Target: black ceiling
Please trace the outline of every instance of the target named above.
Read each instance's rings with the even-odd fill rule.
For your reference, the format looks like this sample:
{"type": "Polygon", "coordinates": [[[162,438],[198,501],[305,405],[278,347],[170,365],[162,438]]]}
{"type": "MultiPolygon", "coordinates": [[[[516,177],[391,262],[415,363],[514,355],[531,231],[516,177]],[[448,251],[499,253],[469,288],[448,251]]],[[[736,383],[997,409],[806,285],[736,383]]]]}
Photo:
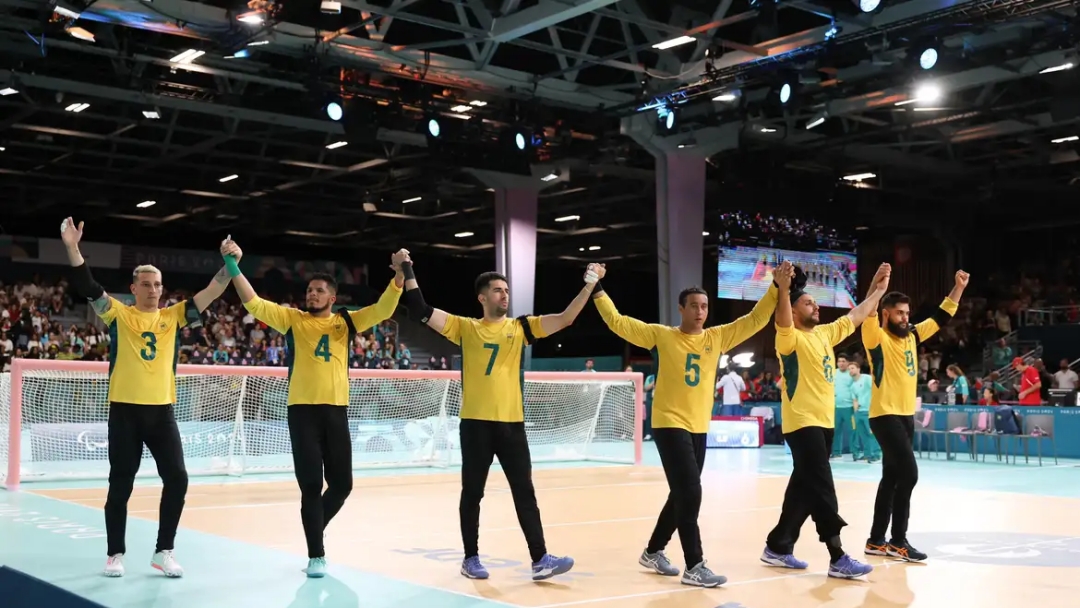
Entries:
{"type": "MultiPolygon", "coordinates": [[[[89,3],[0,0],[0,87],[18,91],[0,98],[0,214],[7,232],[36,234],[66,214],[150,233],[246,233],[287,245],[387,248],[402,240],[452,255],[491,255],[494,195],[468,167],[528,174],[556,169],[564,176],[540,192],[540,259],[572,258],[592,245],[611,258],[655,255],[655,188],[652,156],[624,132],[632,121],[651,120],[656,106],[677,110],[675,132],[653,135],[671,144],[692,138],[709,161],[708,209],[746,209],[834,218],[851,226],[897,222],[891,206],[970,212],[1025,195],[1069,207],[1080,192],[1077,148],[1078,70],[1042,71],[1078,61],[1076,1],[884,1],[876,13],[861,16],[851,0],[781,2],[736,0],[501,0],[344,0],[341,15],[320,14],[317,3],[160,0],[100,0],[89,3]],[[463,145],[437,144],[423,136],[424,119],[435,116],[463,145]],[[930,81],[945,90],[940,103],[909,103],[912,89],[930,81]],[[538,145],[520,154],[505,144],[512,129],[523,129],[538,145]],[[923,72],[912,60],[925,44],[939,49],[939,65],[923,72]],[[793,101],[781,107],[774,93],[783,82],[799,83],[793,101]],[[323,106],[332,98],[345,104],[345,120],[328,121],[323,106]],[[659,51],[653,44],[686,33],[694,42],[659,51]],[[188,65],[169,61],[188,48],[205,53],[188,65]],[[262,25],[237,21],[253,8],[264,10],[262,25]],[[64,27],[80,27],[96,38],[91,42],[74,38],[64,27]],[[877,177],[857,184],[841,178],[865,171],[877,177]],[[63,17],[64,8],[82,13],[77,21],[63,17]],[[82,102],[90,106],[77,114],[66,109],[82,102]],[[725,92],[735,101],[712,101],[725,92]]],[[[720,222],[711,212],[703,229],[720,222]]]]}

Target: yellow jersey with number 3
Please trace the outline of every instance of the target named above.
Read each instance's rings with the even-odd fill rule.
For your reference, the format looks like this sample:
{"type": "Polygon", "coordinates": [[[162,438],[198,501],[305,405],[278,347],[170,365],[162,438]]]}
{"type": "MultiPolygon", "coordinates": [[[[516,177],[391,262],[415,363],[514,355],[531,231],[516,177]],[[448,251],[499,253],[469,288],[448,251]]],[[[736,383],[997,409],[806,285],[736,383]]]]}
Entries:
{"type": "Polygon", "coordinates": [[[658,366],[654,388],[651,427],[656,428],[680,428],[696,434],[708,432],[714,401],[716,374],[720,357],[765,327],[776,306],[778,289],[772,285],[749,313],[728,324],[707,328],[700,334],[686,334],[677,327],[656,324],[649,324],[620,314],[606,292],[594,299],[597,308],[608,327],[621,338],[642,348],[655,349],[658,366]]]}
{"type": "Polygon", "coordinates": [[[189,300],[151,312],[143,312],[132,306],[128,306],[109,296],[110,307],[99,316],[108,327],[110,343],[109,352],[109,402],[145,405],[170,405],[176,402],[176,386],[175,375],[179,351],[179,330],[190,322],[199,320],[194,303],[189,300]]]}
{"type": "MultiPolygon", "coordinates": [[[[489,323],[479,319],[448,315],[441,332],[444,337],[461,347],[462,365],[462,402],[460,418],[500,422],[524,422],[524,384],[523,361],[526,346],[524,329],[517,319],[508,317],[498,322],[489,323]]],[[[528,316],[527,321],[534,337],[538,339],[546,336],[539,316],[528,316]]]]}
{"type": "MultiPolygon", "coordinates": [[[[287,405],[309,405],[324,404],[347,406],[349,402],[349,355],[351,351],[349,331],[345,319],[336,313],[326,317],[319,317],[298,309],[286,307],[262,299],[256,296],[243,305],[256,318],[286,337],[286,364],[289,370],[287,405]]],[[[402,290],[392,280],[377,303],[359,310],[348,312],[357,331],[364,332],[392,316],[398,304],[402,290]]]]}
{"type": "Polygon", "coordinates": [[[776,351],[780,360],[783,382],[781,410],[782,432],[789,433],[807,427],[821,427],[833,429],[835,417],[835,375],[842,372],[836,369],[834,347],[853,333],[856,328],[849,317],[845,316],[831,323],[818,325],[808,332],[794,327],[776,327],[776,351]]]}
{"type": "MultiPolygon", "coordinates": [[[[881,326],[878,318],[872,316],[861,326],[862,342],[868,353],[873,385],[869,414],[871,418],[886,415],[914,415],[916,402],[918,379],[918,341],[925,342],[938,332],[940,328],[938,321],[932,317],[915,324],[913,329],[905,338],[898,337],[881,326]]],[[[955,314],[959,304],[946,297],[939,309],[949,317],[955,314]]]]}

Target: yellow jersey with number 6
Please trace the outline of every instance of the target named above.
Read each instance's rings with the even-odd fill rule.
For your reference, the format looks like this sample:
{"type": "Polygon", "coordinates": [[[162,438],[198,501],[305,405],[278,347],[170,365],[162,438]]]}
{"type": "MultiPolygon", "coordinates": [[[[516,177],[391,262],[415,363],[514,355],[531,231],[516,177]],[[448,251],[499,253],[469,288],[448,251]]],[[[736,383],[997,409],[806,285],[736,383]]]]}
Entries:
{"type": "Polygon", "coordinates": [[[199,320],[194,303],[189,300],[151,312],[143,312],[132,306],[128,306],[109,296],[110,307],[98,316],[107,324],[109,335],[109,402],[144,405],[170,405],[176,402],[176,388],[175,375],[179,350],[179,330],[190,322],[199,320]]]}
{"type": "Polygon", "coordinates": [[[844,316],[828,324],[820,324],[808,331],[797,329],[793,326],[776,328],[775,349],[780,360],[783,382],[781,410],[782,432],[786,434],[808,427],[819,427],[833,429],[835,424],[835,375],[846,371],[837,370],[834,347],[853,333],[856,327],[848,316],[844,316]]]}
{"type": "MultiPolygon", "coordinates": [[[[286,337],[286,364],[289,370],[287,405],[314,405],[323,404],[347,406],[349,402],[349,354],[351,350],[349,331],[346,321],[339,313],[320,318],[308,312],[266,301],[256,296],[244,304],[245,308],[258,319],[286,337]]],[[[392,280],[377,303],[359,310],[348,312],[357,331],[362,333],[392,316],[396,309],[402,290],[392,280]]]]}
{"type": "MultiPolygon", "coordinates": [[[[524,329],[517,319],[508,317],[498,322],[489,323],[484,320],[448,315],[441,332],[443,336],[461,347],[462,361],[462,402],[460,418],[500,422],[524,422],[524,387],[523,360],[526,346],[524,329]]],[[[527,321],[534,337],[539,339],[546,337],[539,317],[529,316],[527,321]]]]}

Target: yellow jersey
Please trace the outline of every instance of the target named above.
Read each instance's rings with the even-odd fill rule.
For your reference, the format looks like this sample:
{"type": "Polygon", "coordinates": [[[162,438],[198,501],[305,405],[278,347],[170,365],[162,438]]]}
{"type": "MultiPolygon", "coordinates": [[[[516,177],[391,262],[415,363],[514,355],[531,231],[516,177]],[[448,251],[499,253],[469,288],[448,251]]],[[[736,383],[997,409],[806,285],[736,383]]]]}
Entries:
{"type": "MultiPolygon", "coordinates": [[[[285,361],[289,370],[287,405],[310,404],[325,404],[347,406],[349,401],[349,357],[351,350],[351,336],[345,319],[339,313],[320,318],[308,312],[266,301],[256,296],[243,305],[256,318],[285,336],[287,351],[285,361]]],[[[392,280],[376,304],[348,313],[356,330],[362,332],[391,317],[396,310],[402,291],[392,280]]]]}
{"type": "Polygon", "coordinates": [[[808,332],[794,327],[776,327],[776,351],[780,361],[783,381],[781,410],[782,433],[789,433],[807,427],[834,428],[835,399],[834,378],[837,373],[847,373],[847,370],[836,370],[834,347],[853,333],[856,328],[848,316],[844,316],[831,323],[818,325],[808,332]]]}
{"type": "MultiPolygon", "coordinates": [[[[459,418],[500,422],[524,422],[524,380],[523,361],[525,353],[525,332],[520,322],[515,318],[507,317],[498,322],[489,322],[479,319],[448,315],[440,334],[461,347],[462,365],[462,403],[459,418]]],[[[539,316],[528,316],[527,322],[535,339],[547,337],[539,316]]]]}
{"type": "Polygon", "coordinates": [[[188,300],[151,312],[143,312],[132,306],[128,306],[109,296],[110,307],[98,316],[107,324],[109,335],[109,402],[145,405],[168,405],[176,403],[176,386],[175,375],[179,351],[179,330],[189,324],[197,325],[200,318],[194,301],[188,300]]]}
{"type": "Polygon", "coordinates": [[[926,319],[915,325],[913,331],[903,338],[894,335],[873,318],[867,320],[861,327],[862,341],[868,353],[873,383],[869,416],[873,418],[884,415],[914,415],[918,380],[918,369],[917,346],[919,341],[926,341],[938,332],[940,327],[937,317],[954,315],[959,304],[946,297],[940,306],[940,311],[945,314],[926,319]]]}
{"type": "Polygon", "coordinates": [[[730,323],[705,329],[701,334],[686,334],[677,327],[658,324],[649,324],[620,314],[606,292],[593,300],[607,326],[619,337],[642,348],[655,349],[658,364],[652,401],[653,405],[651,427],[656,428],[679,428],[694,433],[706,433],[709,427],[714,400],[716,374],[720,357],[765,327],[776,306],[778,291],[772,285],[749,313],[730,323]]]}

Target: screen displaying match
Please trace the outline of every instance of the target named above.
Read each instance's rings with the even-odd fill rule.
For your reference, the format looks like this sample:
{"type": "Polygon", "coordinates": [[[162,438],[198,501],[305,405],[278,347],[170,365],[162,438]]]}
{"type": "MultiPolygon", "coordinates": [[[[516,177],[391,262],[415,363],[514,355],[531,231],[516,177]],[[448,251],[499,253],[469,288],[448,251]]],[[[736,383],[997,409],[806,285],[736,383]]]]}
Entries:
{"type": "Polygon", "coordinates": [[[819,306],[850,309],[856,305],[855,293],[857,288],[857,262],[855,253],[819,250],[815,251],[799,251],[767,247],[722,245],[719,249],[717,298],[756,301],[760,299],[772,282],[774,269],[782,262],[786,260],[801,268],[808,277],[806,291],[814,297],[819,306]]]}

